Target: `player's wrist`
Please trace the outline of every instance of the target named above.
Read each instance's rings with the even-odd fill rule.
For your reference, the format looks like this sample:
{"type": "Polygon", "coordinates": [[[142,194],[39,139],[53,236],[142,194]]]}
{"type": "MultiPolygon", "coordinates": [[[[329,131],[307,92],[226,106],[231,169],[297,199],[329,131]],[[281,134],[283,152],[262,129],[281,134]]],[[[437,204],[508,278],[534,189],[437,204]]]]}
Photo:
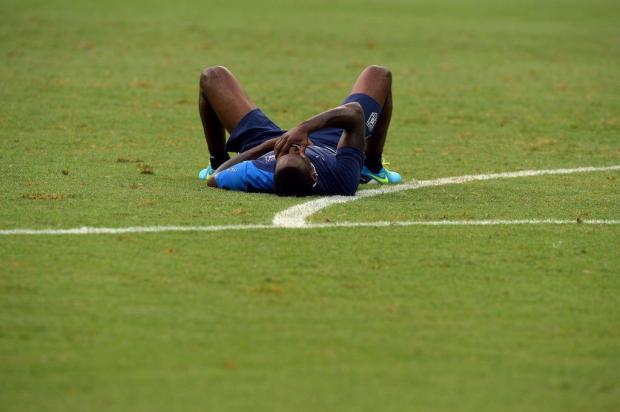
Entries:
{"type": "Polygon", "coordinates": [[[311,126],[307,121],[305,121],[301,123],[294,128],[296,133],[303,134],[307,134],[312,131],[311,126]]]}

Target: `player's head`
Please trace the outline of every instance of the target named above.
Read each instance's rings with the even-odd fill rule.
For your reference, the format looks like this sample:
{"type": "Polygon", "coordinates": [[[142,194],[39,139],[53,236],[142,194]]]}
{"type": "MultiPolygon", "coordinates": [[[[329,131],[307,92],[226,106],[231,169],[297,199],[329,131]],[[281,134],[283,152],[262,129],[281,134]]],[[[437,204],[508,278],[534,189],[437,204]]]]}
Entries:
{"type": "Polygon", "coordinates": [[[290,153],[277,159],[274,177],[274,190],[277,195],[282,196],[306,196],[311,194],[312,188],[316,185],[317,179],[317,175],[314,167],[308,159],[297,154],[290,153]]]}

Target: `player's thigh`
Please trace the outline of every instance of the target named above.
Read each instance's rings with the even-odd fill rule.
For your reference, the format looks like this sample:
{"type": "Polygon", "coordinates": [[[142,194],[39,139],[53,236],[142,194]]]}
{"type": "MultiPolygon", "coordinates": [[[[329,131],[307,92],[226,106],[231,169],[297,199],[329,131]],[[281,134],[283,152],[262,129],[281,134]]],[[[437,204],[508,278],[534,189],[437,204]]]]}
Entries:
{"type": "Polygon", "coordinates": [[[239,82],[229,70],[222,66],[216,66],[205,69],[201,74],[200,83],[201,90],[207,98],[211,106],[226,129],[231,132],[245,115],[257,107],[250,99],[239,82]]]}
{"type": "Polygon", "coordinates": [[[384,103],[391,88],[392,75],[389,69],[381,66],[370,66],[365,69],[361,73],[354,84],[352,90],[352,94],[359,93],[365,94],[371,97],[382,106],[384,103]]]}

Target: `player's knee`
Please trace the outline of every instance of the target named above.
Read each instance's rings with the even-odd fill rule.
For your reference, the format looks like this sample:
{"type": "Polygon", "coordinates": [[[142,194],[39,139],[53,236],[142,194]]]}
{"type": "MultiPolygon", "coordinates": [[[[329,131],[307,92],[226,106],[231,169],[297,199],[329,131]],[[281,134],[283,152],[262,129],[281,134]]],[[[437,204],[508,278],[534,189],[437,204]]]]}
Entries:
{"type": "Polygon", "coordinates": [[[373,77],[385,80],[386,81],[391,82],[392,77],[392,73],[390,69],[386,67],[378,65],[369,65],[364,71],[373,77]]]}
{"type": "Polygon", "coordinates": [[[226,78],[230,76],[230,71],[226,67],[222,66],[214,66],[206,68],[202,72],[200,78],[200,86],[204,89],[209,88],[221,82],[226,78]]]}

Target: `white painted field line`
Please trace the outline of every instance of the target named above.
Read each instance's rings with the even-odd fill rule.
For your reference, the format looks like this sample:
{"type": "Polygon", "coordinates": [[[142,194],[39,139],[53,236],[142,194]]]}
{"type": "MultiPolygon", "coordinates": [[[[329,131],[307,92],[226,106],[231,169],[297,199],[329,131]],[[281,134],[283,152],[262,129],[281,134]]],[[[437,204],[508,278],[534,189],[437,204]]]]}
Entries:
{"type": "Polygon", "coordinates": [[[392,186],[385,186],[378,189],[365,190],[359,191],[356,196],[334,196],[321,198],[293,206],[275,215],[273,219],[273,225],[283,227],[302,227],[308,225],[307,218],[324,208],[331,205],[349,202],[369,197],[409,190],[453,184],[461,184],[474,181],[550,175],[561,175],[579,173],[596,172],[620,170],[620,165],[603,167],[588,167],[540,170],[529,170],[512,172],[449,177],[418,181],[392,186]]]}
{"type": "Polygon", "coordinates": [[[363,222],[344,222],[326,223],[308,224],[299,228],[322,228],[345,227],[396,227],[419,226],[482,226],[505,225],[576,225],[580,224],[587,225],[616,225],[620,224],[620,220],[606,220],[594,219],[577,221],[576,219],[572,220],[562,219],[529,219],[511,220],[491,219],[489,220],[449,220],[427,221],[395,221],[391,222],[387,221],[363,222]]]}
{"type": "Polygon", "coordinates": [[[116,228],[94,227],[84,227],[65,229],[35,229],[21,228],[0,230],[0,235],[65,235],[98,234],[150,233],[171,232],[209,232],[235,230],[253,230],[287,228],[304,228],[361,227],[415,226],[496,225],[554,224],[559,225],[569,224],[610,225],[620,224],[620,220],[582,220],[584,221],[554,219],[508,220],[411,221],[389,222],[348,222],[307,224],[306,218],[329,205],[354,201],[361,198],[408,190],[452,184],[461,184],[473,181],[547,175],[555,175],[620,170],[620,165],[605,167],[586,167],[567,169],[533,170],[491,174],[471,175],[441,178],[361,191],[354,197],[337,196],[320,198],[294,206],[276,214],[271,225],[259,224],[236,225],[192,226],[149,226],[116,228]]]}
{"type": "Polygon", "coordinates": [[[480,226],[503,225],[619,225],[620,220],[583,220],[549,219],[522,219],[520,220],[450,220],[428,221],[398,221],[390,222],[386,221],[368,222],[342,222],[309,224],[297,227],[289,227],[257,224],[249,225],[225,225],[203,226],[152,226],[115,228],[93,227],[85,227],[66,229],[16,229],[0,230],[0,235],[78,235],[101,234],[131,234],[173,232],[211,232],[245,230],[259,230],[270,229],[289,230],[300,229],[304,230],[328,228],[385,227],[428,226],[480,226]]]}
{"type": "Polygon", "coordinates": [[[240,230],[263,229],[273,228],[273,225],[249,224],[251,225],[225,225],[203,226],[154,226],[132,227],[116,228],[94,227],[85,227],[65,229],[16,229],[0,230],[0,235],[69,235],[92,234],[115,234],[138,233],[182,232],[206,232],[230,230],[240,230]]]}

